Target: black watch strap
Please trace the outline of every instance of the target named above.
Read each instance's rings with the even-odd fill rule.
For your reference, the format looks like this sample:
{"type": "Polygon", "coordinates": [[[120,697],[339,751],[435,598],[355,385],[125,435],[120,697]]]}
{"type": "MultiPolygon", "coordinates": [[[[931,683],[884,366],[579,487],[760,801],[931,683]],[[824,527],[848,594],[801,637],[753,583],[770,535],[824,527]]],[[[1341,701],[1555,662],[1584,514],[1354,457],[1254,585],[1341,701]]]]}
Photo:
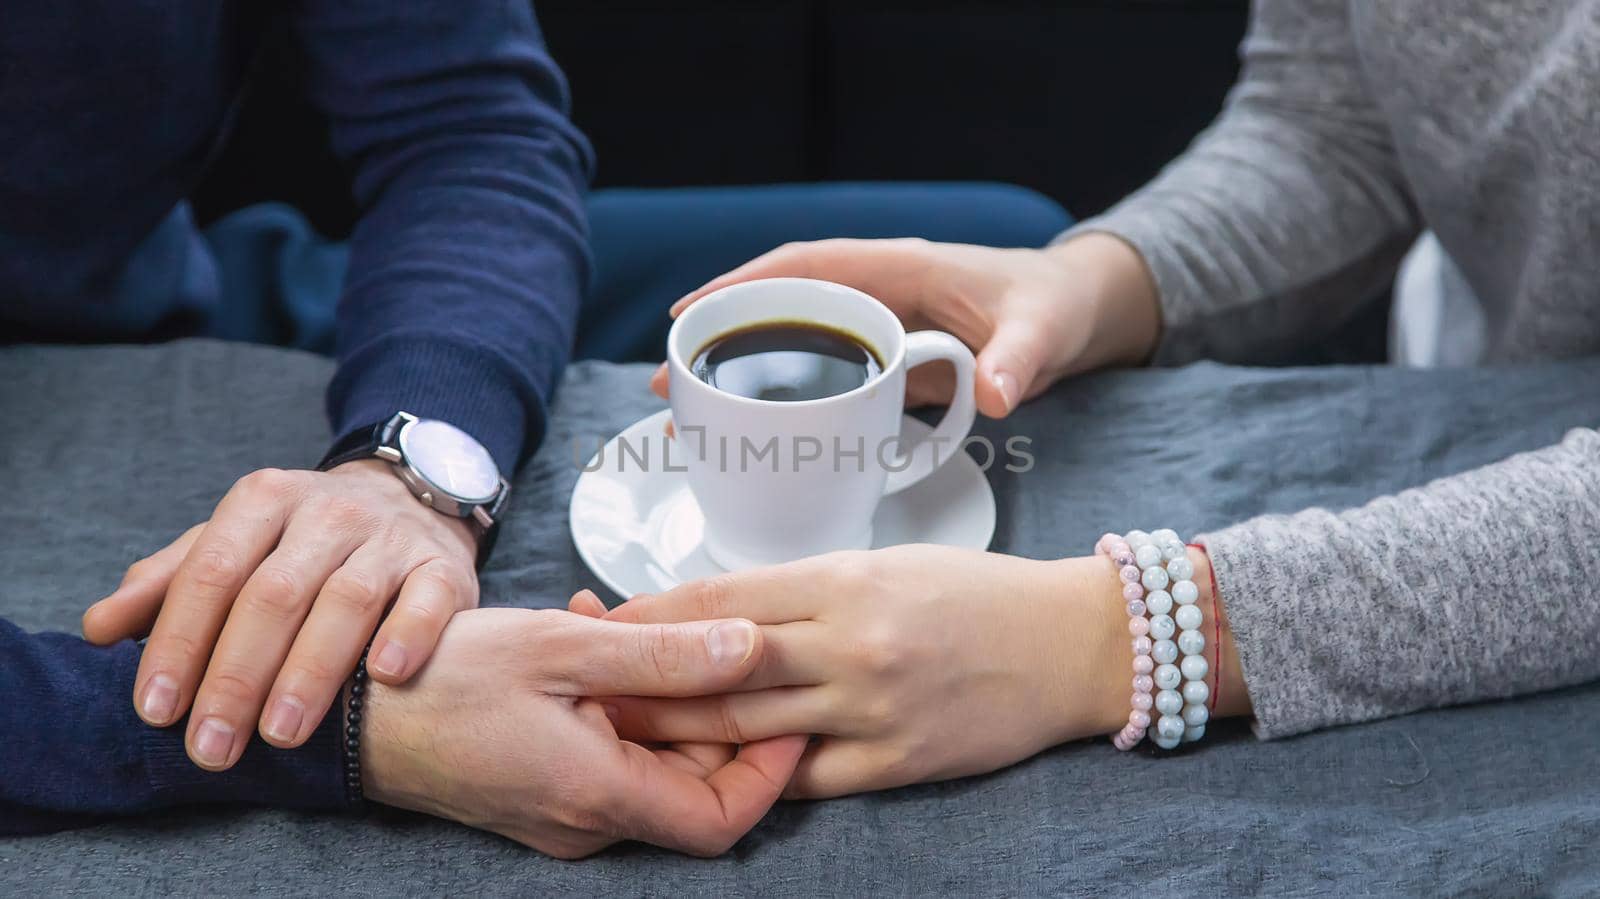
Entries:
{"type": "Polygon", "coordinates": [[[315,469],[319,471],[326,471],[348,462],[371,457],[382,444],[382,432],[388,421],[384,421],[355,429],[337,440],[319,462],[315,469]]]}
{"type": "MultiPolygon", "coordinates": [[[[393,419],[358,428],[344,435],[335,442],[316,467],[317,471],[327,471],[345,463],[374,457],[378,448],[385,444],[385,430],[393,419]]],[[[503,512],[506,504],[503,500],[494,511],[493,524],[487,528],[483,528],[476,518],[465,518],[471,528],[478,533],[478,548],[475,564],[480,571],[484,568],[494,548],[500,528],[499,513],[503,512]]]]}
{"type": "Polygon", "coordinates": [[[488,529],[482,528],[474,519],[468,519],[474,529],[479,531],[478,548],[475,566],[478,571],[482,571],[486,565],[496,543],[501,526],[500,522],[497,517],[488,529]]]}

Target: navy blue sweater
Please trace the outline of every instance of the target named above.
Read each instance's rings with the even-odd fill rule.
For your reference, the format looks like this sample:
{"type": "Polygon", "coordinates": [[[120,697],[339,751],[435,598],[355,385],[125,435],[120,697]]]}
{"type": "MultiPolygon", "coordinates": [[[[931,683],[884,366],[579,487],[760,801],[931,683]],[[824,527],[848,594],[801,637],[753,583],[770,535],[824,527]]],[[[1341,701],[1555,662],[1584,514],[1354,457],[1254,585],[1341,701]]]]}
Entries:
{"type": "Polygon", "coordinates": [[[335,809],[346,806],[341,760],[342,716],[331,712],[304,747],[281,751],[255,738],[234,768],[221,774],[202,771],[187,758],[184,745],[186,720],[162,729],[148,727],[136,716],[131,695],[141,647],[129,640],[110,647],[97,647],[63,633],[29,634],[0,619],[0,741],[0,834],[40,832],[81,825],[105,816],[126,815],[178,805],[237,802],[266,803],[285,807],[335,809]]]}
{"type": "MultiPolygon", "coordinates": [[[[588,264],[581,197],[592,165],[588,147],[567,119],[565,83],[544,48],[527,0],[302,0],[281,4],[226,0],[57,0],[47,3],[7,3],[0,17],[0,343],[18,338],[129,339],[210,314],[223,299],[197,234],[173,215],[219,141],[272,16],[285,16],[305,55],[309,94],[330,120],[334,147],[351,169],[361,214],[338,316],[338,370],[327,395],[336,434],[378,421],[401,409],[453,422],[479,438],[508,472],[542,435],[544,406],[567,359],[588,264]],[[167,241],[164,253],[136,253],[154,234],[167,241]],[[160,302],[125,303],[130,289],[160,302]]],[[[342,805],[335,715],[305,749],[283,753],[256,742],[228,775],[201,773],[183,754],[181,725],[156,731],[137,720],[130,704],[137,645],[100,649],[63,635],[27,635],[0,621],[0,831],[35,830],[71,824],[83,815],[128,814],[176,803],[242,800],[324,808],[342,805]]]]}
{"type": "Polygon", "coordinates": [[[327,396],[336,435],[385,419],[399,409],[450,421],[478,438],[508,473],[542,436],[544,407],[570,350],[589,262],[582,199],[592,162],[588,146],[566,117],[566,84],[544,48],[528,0],[305,0],[280,4],[225,0],[58,0],[48,3],[6,3],[0,18],[0,339],[131,340],[209,318],[221,302],[214,265],[186,215],[174,216],[217,145],[275,16],[285,17],[305,60],[308,95],[329,119],[333,147],[350,168],[361,216],[351,240],[350,266],[338,312],[337,371],[327,396]]]}

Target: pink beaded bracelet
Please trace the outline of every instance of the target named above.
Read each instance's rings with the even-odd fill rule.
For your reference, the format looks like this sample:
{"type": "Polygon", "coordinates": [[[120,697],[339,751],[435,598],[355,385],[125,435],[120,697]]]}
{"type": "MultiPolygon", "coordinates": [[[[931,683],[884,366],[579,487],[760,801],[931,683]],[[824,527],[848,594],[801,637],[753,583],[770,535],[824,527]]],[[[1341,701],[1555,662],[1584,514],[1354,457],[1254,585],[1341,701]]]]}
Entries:
{"type": "Polygon", "coordinates": [[[1152,647],[1144,598],[1145,592],[1131,547],[1118,534],[1108,533],[1100,538],[1095,547],[1096,554],[1108,557],[1118,569],[1123,585],[1123,596],[1128,614],[1133,653],[1132,706],[1127,723],[1112,739],[1117,749],[1124,751],[1131,750],[1144,738],[1152,722],[1151,718],[1154,662],[1151,656],[1152,647]]]}

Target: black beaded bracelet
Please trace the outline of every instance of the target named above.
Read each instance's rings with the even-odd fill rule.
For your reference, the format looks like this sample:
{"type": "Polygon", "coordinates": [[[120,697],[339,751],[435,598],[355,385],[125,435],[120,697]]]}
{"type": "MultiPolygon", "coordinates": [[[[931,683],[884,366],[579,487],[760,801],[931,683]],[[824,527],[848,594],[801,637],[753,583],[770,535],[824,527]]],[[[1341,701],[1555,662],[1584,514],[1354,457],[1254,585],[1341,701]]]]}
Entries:
{"type": "Polygon", "coordinates": [[[363,800],[360,760],[360,732],[368,674],[367,667],[367,657],[368,650],[364,650],[353,674],[347,709],[344,746],[345,752],[345,782],[347,790],[347,798],[352,805],[360,805],[363,800]]]}

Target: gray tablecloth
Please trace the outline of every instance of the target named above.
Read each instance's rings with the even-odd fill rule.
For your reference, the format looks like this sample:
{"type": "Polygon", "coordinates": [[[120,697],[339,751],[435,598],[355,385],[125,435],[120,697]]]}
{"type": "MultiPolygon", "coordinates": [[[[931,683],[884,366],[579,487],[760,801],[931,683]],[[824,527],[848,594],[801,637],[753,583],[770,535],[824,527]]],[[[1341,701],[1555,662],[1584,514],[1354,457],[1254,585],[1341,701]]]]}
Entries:
{"type": "MultiPolygon", "coordinates": [[[[815,804],[783,803],[728,856],[706,862],[630,845],[580,863],[555,862],[505,840],[421,816],[382,811],[362,820],[255,809],[188,810],[54,835],[0,841],[0,893],[25,895],[354,894],[878,895],[1333,894],[1600,893],[1600,688],[1590,687],[1260,743],[1241,724],[1216,725],[1204,745],[1172,757],[1116,753],[1104,740],[1068,745],[991,776],[815,804]]],[[[1434,373],[1365,369],[1249,371],[1208,365],[1086,378],[1027,406],[1010,422],[982,426],[990,436],[1031,435],[1039,465],[1029,474],[990,473],[1000,504],[995,549],[1038,557],[1084,552],[1102,530],[1161,522],[1191,533],[1265,511],[1288,511],[1316,503],[1338,507],[1555,441],[1568,427],[1600,423],[1600,360],[1491,371],[1434,373]]],[[[14,348],[0,351],[0,613],[30,628],[74,629],[83,606],[112,588],[124,566],[202,518],[233,479],[257,467],[310,464],[328,439],[320,413],[327,361],[280,350],[191,342],[150,348],[14,348]]],[[[524,474],[483,594],[486,604],[549,606],[598,581],[579,562],[564,527],[575,472],[572,441],[587,448],[660,405],[643,391],[646,368],[580,364],[567,376],[546,446],[524,474]]]]}

